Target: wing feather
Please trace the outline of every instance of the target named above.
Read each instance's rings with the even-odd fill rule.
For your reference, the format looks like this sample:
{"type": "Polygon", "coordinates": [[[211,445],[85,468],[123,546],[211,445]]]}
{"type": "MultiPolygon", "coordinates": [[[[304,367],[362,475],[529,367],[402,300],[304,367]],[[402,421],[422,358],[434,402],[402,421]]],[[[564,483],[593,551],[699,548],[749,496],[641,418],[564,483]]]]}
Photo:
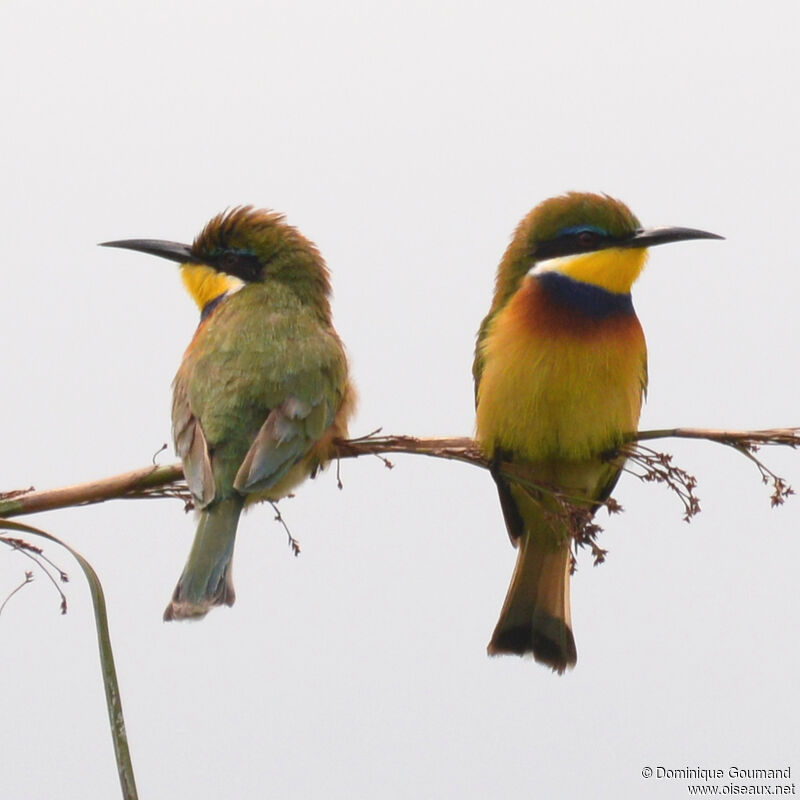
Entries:
{"type": "Polygon", "coordinates": [[[185,390],[185,383],[176,377],[172,411],[173,435],[176,452],[183,462],[184,475],[197,509],[205,508],[214,498],[216,489],[207,442],[199,421],[192,412],[185,390]]]}
{"type": "Polygon", "coordinates": [[[313,446],[333,422],[334,413],[324,396],[312,403],[290,394],[282,403],[272,410],[256,436],[236,474],[233,486],[238,492],[249,493],[271,488],[281,480],[296,463],[306,456],[313,446]]]}

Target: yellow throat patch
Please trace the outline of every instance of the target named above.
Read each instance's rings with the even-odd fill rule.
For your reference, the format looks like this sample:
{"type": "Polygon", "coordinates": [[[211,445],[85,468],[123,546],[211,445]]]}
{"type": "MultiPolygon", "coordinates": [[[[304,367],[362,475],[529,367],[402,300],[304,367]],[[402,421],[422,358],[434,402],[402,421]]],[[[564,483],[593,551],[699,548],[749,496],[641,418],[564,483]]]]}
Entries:
{"type": "Polygon", "coordinates": [[[644,268],[647,258],[647,250],[643,248],[612,248],[593,252],[549,259],[536,265],[534,272],[555,271],[574,280],[593,285],[611,292],[622,294],[629,293],[633,284],[644,268]]]}
{"type": "Polygon", "coordinates": [[[226,292],[241,288],[243,282],[237,278],[218,271],[207,265],[187,263],[180,266],[182,282],[201,310],[210,302],[226,292]]]}

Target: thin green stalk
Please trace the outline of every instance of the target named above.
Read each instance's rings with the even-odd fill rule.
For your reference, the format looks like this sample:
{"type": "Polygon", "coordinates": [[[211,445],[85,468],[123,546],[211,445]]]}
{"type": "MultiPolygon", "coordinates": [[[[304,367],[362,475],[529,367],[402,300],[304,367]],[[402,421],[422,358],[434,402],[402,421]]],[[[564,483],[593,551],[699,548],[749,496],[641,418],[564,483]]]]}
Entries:
{"type": "Polygon", "coordinates": [[[5,519],[0,519],[0,529],[15,531],[40,536],[65,548],[75,559],[85,574],[89,587],[93,605],[102,673],[111,732],[122,792],[123,800],[137,800],[138,797],[128,743],[108,624],[106,605],[101,583],[94,569],[84,557],[74,549],[57,538],[38,528],[5,519]]]}

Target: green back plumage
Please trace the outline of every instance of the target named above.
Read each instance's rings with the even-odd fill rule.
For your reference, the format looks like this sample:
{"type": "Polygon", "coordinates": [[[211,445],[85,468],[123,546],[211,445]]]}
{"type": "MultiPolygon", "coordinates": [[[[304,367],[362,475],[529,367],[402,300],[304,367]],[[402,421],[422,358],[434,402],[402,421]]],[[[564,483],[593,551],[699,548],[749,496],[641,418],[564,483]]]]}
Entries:
{"type": "Polygon", "coordinates": [[[333,456],[335,439],[347,437],[347,423],[354,405],[343,346],[331,324],[329,273],[317,247],[276,213],[243,205],[212,218],[192,245],[153,239],[118,240],[104,244],[163,257],[181,265],[182,281],[201,310],[201,321],[174,380],[172,419],[174,440],[200,520],[188,561],[164,616],[167,620],[201,617],[214,605],[234,603],[230,566],[239,514],[248,501],[281,498],[333,456]]]}
{"type": "Polygon", "coordinates": [[[237,493],[273,490],[333,424],[347,394],[347,368],[343,347],[331,324],[329,274],[318,249],[296,229],[286,224],[282,215],[245,206],[233,209],[210,220],[190,249],[197,263],[239,278],[245,285],[219,298],[211,313],[201,323],[176,377],[173,414],[176,444],[193,488],[203,487],[196,501],[206,505],[237,493]]]}
{"type": "Polygon", "coordinates": [[[294,289],[280,281],[269,280],[247,285],[226,299],[201,326],[184,360],[175,382],[176,404],[185,401],[200,424],[208,446],[218,499],[232,493],[236,473],[270,413],[291,398],[308,412],[295,421],[292,446],[276,466],[273,480],[278,481],[296,460],[305,455],[314,443],[331,424],[343,398],[347,376],[346,360],[341,343],[332,328],[321,323],[319,309],[299,297],[294,289]]]}

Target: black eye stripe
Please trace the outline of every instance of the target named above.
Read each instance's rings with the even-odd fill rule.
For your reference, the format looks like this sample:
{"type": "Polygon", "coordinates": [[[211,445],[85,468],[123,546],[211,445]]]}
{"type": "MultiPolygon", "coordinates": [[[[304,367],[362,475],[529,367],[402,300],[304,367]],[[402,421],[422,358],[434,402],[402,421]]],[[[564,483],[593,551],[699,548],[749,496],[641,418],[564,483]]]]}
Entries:
{"type": "Polygon", "coordinates": [[[249,282],[258,281],[261,277],[262,267],[258,259],[255,255],[247,253],[239,253],[232,251],[225,251],[216,258],[214,265],[219,270],[249,282]]]}
{"type": "Polygon", "coordinates": [[[592,252],[613,246],[617,239],[608,235],[588,230],[564,233],[551,240],[538,243],[532,255],[538,261],[564,256],[592,252]]]}

